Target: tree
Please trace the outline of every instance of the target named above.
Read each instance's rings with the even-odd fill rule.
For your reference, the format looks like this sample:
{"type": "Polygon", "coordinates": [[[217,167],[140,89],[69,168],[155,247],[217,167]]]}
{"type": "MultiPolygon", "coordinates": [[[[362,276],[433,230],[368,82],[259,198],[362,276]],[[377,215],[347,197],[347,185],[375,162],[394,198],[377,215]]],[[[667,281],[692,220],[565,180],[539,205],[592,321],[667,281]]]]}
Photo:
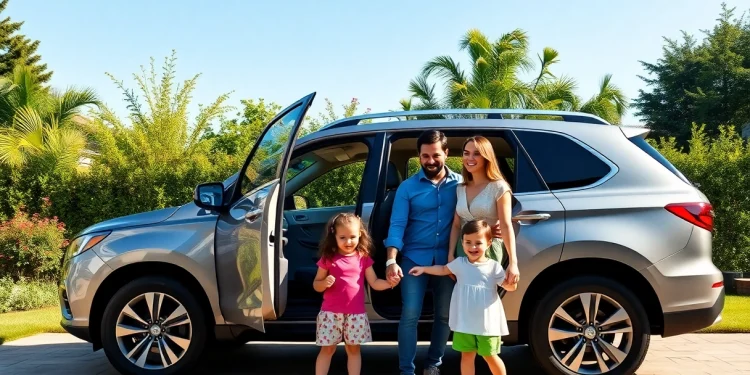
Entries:
{"type": "MultiPolygon", "coordinates": [[[[360,104],[359,100],[355,97],[348,103],[340,106],[344,109],[343,113],[340,117],[336,112],[331,101],[327,98],[325,98],[326,106],[325,113],[320,112],[316,118],[313,118],[308,115],[305,120],[306,125],[300,132],[299,137],[302,137],[306,135],[319,130],[324,126],[341,118],[345,118],[355,116],[360,104]]],[[[371,112],[371,108],[367,108],[362,114],[366,114],[371,112]]],[[[363,123],[368,123],[372,120],[364,120],[363,123]]]]}
{"type": "Polygon", "coordinates": [[[623,92],[611,82],[611,75],[606,75],[602,80],[599,93],[585,102],[575,95],[576,84],[573,79],[564,76],[557,78],[549,68],[559,61],[559,52],[547,46],[539,57],[540,66],[532,81],[526,82],[520,78],[521,74],[532,71],[535,65],[529,55],[527,34],[518,28],[492,42],[479,30],[473,29],[468,31],[460,41],[460,50],[469,53],[470,73],[465,72],[459,63],[449,56],[438,56],[427,62],[420,73],[408,86],[412,97],[399,102],[403,110],[447,108],[518,108],[579,111],[595,114],[613,124],[619,124],[628,107],[623,92]],[[445,88],[444,99],[440,99],[429,79],[434,76],[443,80],[445,88]]]}
{"type": "Polygon", "coordinates": [[[664,38],[663,56],[654,63],[640,61],[649,76],[639,76],[652,91],[639,90],[639,95],[632,105],[637,109],[636,115],[643,118],[656,136],[676,137],[678,143],[684,146],[691,135],[692,122],[706,125],[706,133],[710,136],[718,136],[720,125],[736,125],[740,127],[750,122],[750,78],[750,20],[734,17],[735,8],[729,9],[722,3],[722,11],[713,30],[702,30],[706,37],[700,44],[693,36],[683,31],[681,41],[664,38]]]}
{"type": "Polygon", "coordinates": [[[76,168],[87,144],[87,137],[81,126],[81,118],[79,114],[82,108],[88,105],[99,105],[99,100],[94,92],[89,89],[80,90],[70,89],[60,92],[43,90],[33,68],[18,64],[14,69],[12,76],[0,79],[0,119],[5,125],[0,128],[0,162],[13,168],[19,168],[34,160],[40,162],[46,171],[59,170],[68,170],[76,168]]]}
{"type": "MultiPolygon", "coordinates": [[[[47,65],[40,62],[42,58],[36,53],[40,42],[38,40],[32,41],[24,35],[18,33],[24,22],[13,22],[9,16],[0,22],[0,76],[8,76],[13,70],[15,65],[20,64],[30,66],[37,77],[37,81],[41,84],[47,83],[51,78],[53,72],[47,70],[47,65]]],[[[9,0],[2,0],[0,3],[0,14],[6,9],[9,0]]]]}
{"type": "Polygon", "coordinates": [[[130,111],[128,115],[129,125],[122,121],[106,106],[102,106],[93,123],[93,128],[100,150],[99,162],[110,164],[119,164],[127,161],[143,168],[183,163],[194,155],[208,155],[211,144],[204,136],[213,122],[232,108],[223,105],[230,93],[221,95],[207,107],[199,106],[199,111],[192,126],[188,117],[188,110],[191,100],[191,95],[196,86],[200,73],[174,87],[176,52],[172,50],[172,56],[165,58],[162,76],[158,82],[152,57],[149,72],[141,65],[142,75],[135,75],[135,81],[145,98],[146,108],[132,90],[128,89],[111,74],[106,73],[123,92],[130,111]]]}
{"type": "Polygon", "coordinates": [[[244,100],[240,101],[243,106],[243,111],[237,113],[238,118],[229,120],[225,119],[222,122],[218,132],[214,132],[213,129],[209,129],[203,138],[212,141],[212,151],[225,153],[229,155],[238,155],[244,158],[249,154],[250,150],[258,138],[264,128],[283,107],[273,102],[266,104],[264,99],[260,98],[257,102],[252,99],[244,100]]]}

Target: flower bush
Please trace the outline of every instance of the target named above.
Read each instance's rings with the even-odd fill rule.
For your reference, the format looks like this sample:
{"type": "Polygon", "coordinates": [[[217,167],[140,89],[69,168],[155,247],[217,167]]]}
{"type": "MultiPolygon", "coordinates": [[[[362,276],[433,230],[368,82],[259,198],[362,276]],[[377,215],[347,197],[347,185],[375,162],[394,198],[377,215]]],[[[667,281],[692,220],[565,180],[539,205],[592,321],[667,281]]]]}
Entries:
{"type": "Polygon", "coordinates": [[[42,198],[41,213],[28,214],[23,206],[18,209],[13,217],[7,221],[0,223],[0,277],[9,277],[15,280],[19,280],[25,278],[39,280],[52,280],[56,275],[63,252],[68,243],[64,236],[65,226],[57,217],[47,218],[44,212],[49,212],[51,205],[49,198],[42,198]]]}

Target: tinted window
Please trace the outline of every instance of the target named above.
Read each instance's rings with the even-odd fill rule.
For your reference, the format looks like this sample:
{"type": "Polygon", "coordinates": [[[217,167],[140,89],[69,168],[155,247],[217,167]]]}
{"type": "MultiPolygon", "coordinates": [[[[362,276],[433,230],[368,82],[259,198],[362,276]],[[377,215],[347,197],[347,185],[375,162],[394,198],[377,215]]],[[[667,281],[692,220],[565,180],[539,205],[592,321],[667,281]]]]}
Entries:
{"type": "Polygon", "coordinates": [[[657,161],[667,169],[684,181],[687,185],[692,183],[672,164],[662,155],[655,149],[644,139],[638,136],[628,139],[633,143],[650,156],[657,161]]]}
{"type": "Polygon", "coordinates": [[[521,193],[542,191],[546,191],[547,189],[539,179],[538,175],[529,162],[527,157],[521,153],[517,153],[517,160],[519,160],[515,176],[516,185],[515,190],[516,193],[521,193]]]}
{"type": "Polygon", "coordinates": [[[566,137],[551,133],[527,131],[514,131],[528,153],[550,190],[556,190],[583,187],[596,182],[610,172],[610,167],[600,159],[572,140],[566,137]]]}

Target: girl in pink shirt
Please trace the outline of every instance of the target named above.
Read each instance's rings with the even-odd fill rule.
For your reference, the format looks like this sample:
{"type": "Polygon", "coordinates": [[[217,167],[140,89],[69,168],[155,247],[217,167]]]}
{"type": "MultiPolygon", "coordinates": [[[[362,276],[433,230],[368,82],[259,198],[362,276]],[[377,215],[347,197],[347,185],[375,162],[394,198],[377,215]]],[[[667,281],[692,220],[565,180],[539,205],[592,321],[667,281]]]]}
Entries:
{"type": "Polygon", "coordinates": [[[379,291],[394,287],[385,279],[378,279],[372,267],[373,262],[371,258],[372,242],[359,217],[350,213],[343,213],[337,215],[330,220],[327,227],[327,233],[320,246],[321,257],[317,264],[319,268],[313,284],[315,290],[323,293],[323,302],[317,318],[316,343],[321,349],[316,361],[316,375],[323,375],[328,373],[332,356],[335,352],[337,344],[344,341],[348,359],[348,374],[360,374],[361,366],[360,344],[372,341],[369,322],[365,308],[365,294],[364,280],[366,279],[372,289],[379,291]]]}

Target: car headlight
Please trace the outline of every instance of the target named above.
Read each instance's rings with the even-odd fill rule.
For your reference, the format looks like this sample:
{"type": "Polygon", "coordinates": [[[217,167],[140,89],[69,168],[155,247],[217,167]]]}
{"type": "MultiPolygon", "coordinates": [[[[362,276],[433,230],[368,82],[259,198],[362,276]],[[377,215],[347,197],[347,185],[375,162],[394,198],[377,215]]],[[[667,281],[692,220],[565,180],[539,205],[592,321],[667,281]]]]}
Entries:
{"type": "Polygon", "coordinates": [[[112,231],[103,232],[93,233],[78,237],[72,241],[68,248],[66,252],[65,258],[70,259],[90,249],[99,243],[109,235],[112,231]]]}

